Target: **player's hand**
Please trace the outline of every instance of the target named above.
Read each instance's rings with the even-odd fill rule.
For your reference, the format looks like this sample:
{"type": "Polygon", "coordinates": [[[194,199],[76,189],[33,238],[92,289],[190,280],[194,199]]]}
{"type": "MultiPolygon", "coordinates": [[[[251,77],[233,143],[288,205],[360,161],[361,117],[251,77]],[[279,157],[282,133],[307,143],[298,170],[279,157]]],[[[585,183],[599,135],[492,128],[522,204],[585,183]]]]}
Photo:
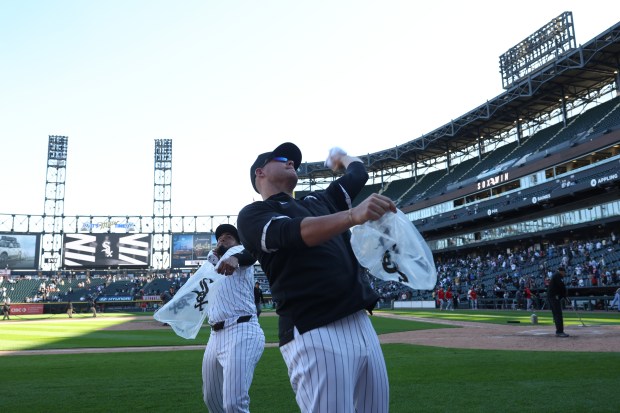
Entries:
{"type": "Polygon", "coordinates": [[[351,216],[353,223],[357,225],[362,224],[368,221],[374,221],[382,217],[386,212],[396,212],[397,210],[395,203],[388,197],[375,193],[372,194],[357,206],[351,209],[351,216]]]}
{"type": "Polygon", "coordinates": [[[233,274],[236,269],[239,268],[239,262],[237,258],[233,256],[231,256],[220,262],[220,264],[217,269],[217,273],[225,275],[228,276],[233,274]]]}

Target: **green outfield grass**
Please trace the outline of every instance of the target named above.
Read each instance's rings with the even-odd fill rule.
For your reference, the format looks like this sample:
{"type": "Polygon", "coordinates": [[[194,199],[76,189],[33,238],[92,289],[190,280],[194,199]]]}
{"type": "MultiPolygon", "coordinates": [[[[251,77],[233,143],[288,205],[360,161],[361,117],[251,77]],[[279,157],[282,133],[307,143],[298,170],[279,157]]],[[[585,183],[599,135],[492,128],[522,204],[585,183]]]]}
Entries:
{"type": "MultiPolygon", "coordinates": [[[[17,350],[128,347],[193,345],[207,343],[210,328],[206,324],[200,331],[196,338],[192,340],[184,339],[178,336],[170,329],[144,330],[132,330],[122,331],[110,330],[111,326],[135,322],[130,314],[117,314],[109,317],[86,318],[80,319],[63,317],[23,319],[0,323],[0,350],[17,350]]],[[[446,328],[446,326],[430,323],[373,317],[372,321],[378,334],[434,328],[446,328]]],[[[260,322],[266,337],[266,341],[270,343],[277,343],[278,339],[277,325],[278,317],[261,317],[260,322]]],[[[132,328],[130,324],[124,327],[132,328]]]]}
{"type": "MultiPolygon", "coordinates": [[[[504,351],[450,349],[400,344],[382,345],[390,379],[390,413],[409,412],[607,412],[618,411],[613,396],[620,381],[620,351],[612,353],[504,351]]],[[[201,397],[201,372],[202,350],[97,354],[14,356],[0,356],[0,412],[187,412],[206,411],[201,397]]],[[[130,317],[71,320],[64,319],[0,322],[0,347],[27,348],[114,347],[133,345],[150,345],[206,344],[208,329],[203,329],[196,340],[185,340],[177,337],[171,330],[115,331],[105,330],[114,323],[130,323],[130,317]]],[[[251,390],[251,412],[298,412],[281,355],[277,348],[266,348],[256,370],[251,390]]],[[[401,313],[430,318],[435,317],[504,323],[519,316],[519,312],[478,312],[468,311],[444,313],[419,310],[401,313]]],[[[429,328],[446,328],[437,324],[372,317],[378,333],[429,328]]],[[[277,317],[261,317],[260,321],[270,341],[275,341],[277,317]]],[[[619,323],[617,314],[592,313],[603,324],[619,323]]],[[[529,314],[524,312],[523,316],[529,323],[529,314]]]]}

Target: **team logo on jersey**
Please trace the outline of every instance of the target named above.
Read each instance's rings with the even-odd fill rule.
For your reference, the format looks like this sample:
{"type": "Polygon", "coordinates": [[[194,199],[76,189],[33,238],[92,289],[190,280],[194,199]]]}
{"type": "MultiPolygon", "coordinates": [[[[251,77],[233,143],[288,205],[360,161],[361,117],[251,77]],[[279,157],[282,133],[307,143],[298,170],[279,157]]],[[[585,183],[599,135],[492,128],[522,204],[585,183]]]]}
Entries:
{"type": "Polygon", "coordinates": [[[204,306],[208,304],[207,295],[209,291],[209,281],[213,282],[213,280],[209,280],[206,277],[199,282],[200,290],[192,290],[192,292],[196,294],[196,301],[193,308],[198,308],[202,313],[203,309],[203,305],[204,306]]]}

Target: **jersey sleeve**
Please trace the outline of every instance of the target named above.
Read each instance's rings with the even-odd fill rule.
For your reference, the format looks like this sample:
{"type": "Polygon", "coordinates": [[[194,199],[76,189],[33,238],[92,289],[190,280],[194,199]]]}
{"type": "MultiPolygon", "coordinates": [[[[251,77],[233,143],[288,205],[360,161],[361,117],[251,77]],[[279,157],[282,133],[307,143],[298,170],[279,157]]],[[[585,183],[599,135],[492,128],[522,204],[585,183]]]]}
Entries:
{"type": "Polygon", "coordinates": [[[238,218],[238,227],[239,233],[242,243],[246,249],[250,251],[257,260],[260,254],[273,252],[283,248],[293,247],[297,248],[305,246],[301,236],[301,222],[304,217],[296,217],[292,218],[275,209],[267,200],[262,202],[256,202],[245,207],[240,212],[238,218]]]}
{"type": "Polygon", "coordinates": [[[353,201],[363,188],[367,181],[369,176],[362,162],[352,162],[348,167],[345,174],[330,184],[326,190],[326,194],[332,201],[338,210],[346,210],[352,207],[353,201]]]}
{"type": "Polygon", "coordinates": [[[255,263],[256,259],[245,249],[241,252],[236,254],[233,254],[238,260],[240,266],[249,266],[255,263]]]}

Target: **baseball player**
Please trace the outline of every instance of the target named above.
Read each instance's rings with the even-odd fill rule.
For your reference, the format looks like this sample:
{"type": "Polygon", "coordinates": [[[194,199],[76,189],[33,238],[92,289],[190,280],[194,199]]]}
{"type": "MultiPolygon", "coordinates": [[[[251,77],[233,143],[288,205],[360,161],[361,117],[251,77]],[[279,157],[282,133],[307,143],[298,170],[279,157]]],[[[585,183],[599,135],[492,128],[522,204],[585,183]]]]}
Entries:
{"type": "Polygon", "coordinates": [[[366,310],[372,310],[379,298],[370,285],[351,249],[349,228],[379,218],[388,211],[396,212],[395,204],[387,197],[374,194],[352,209],[351,201],[363,188],[368,176],[361,160],[339,151],[330,151],[330,167],[335,171],[346,168],[346,174],[330,184],[325,191],[311,193],[300,201],[291,196],[298,180],[296,170],[301,164],[301,151],[293,143],[284,143],[271,152],[259,154],[250,171],[252,185],[264,200],[249,204],[241,210],[238,219],[239,233],[243,244],[259,261],[268,278],[279,319],[279,344],[301,412],[387,412],[389,405],[389,387],[386,367],[379,341],[366,310]]]}
{"type": "Polygon", "coordinates": [[[221,259],[215,264],[217,272],[227,276],[213,287],[207,312],[211,333],[204,354],[202,368],[204,401],[210,412],[249,412],[249,390],[253,377],[254,370],[264,350],[265,338],[257,318],[253,295],[254,277],[253,265],[256,260],[240,246],[239,236],[236,228],[228,224],[221,224],[215,231],[217,242],[214,254],[221,259]]]}

